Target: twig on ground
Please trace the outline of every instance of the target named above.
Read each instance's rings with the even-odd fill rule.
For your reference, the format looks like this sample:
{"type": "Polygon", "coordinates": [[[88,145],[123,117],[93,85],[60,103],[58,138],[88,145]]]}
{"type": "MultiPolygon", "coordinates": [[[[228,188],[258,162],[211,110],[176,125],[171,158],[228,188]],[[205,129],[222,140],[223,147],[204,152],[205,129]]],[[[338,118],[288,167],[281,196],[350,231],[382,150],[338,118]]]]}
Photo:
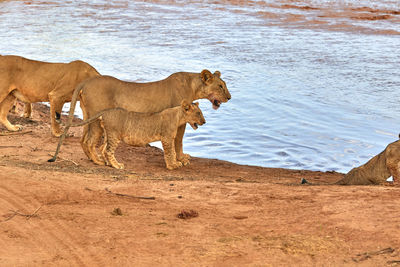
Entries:
{"type": "Polygon", "coordinates": [[[359,258],[353,258],[353,261],[358,262],[364,261],[371,258],[373,256],[385,254],[390,254],[394,252],[396,250],[388,246],[388,248],[383,249],[378,251],[370,252],[366,252],[361,254],[357,254],[357,257],[359,258]]]}
{"type": "Polygon", "coordinates": [[[35,214],[43,207],[41,206],[37,208],[32,214],[27,216],[27,220],[28,220],[32,217],[37,215],[35,214]]]}
{"type": "Polygon", "coordinates": [[[14,213],[12,214],[6,219],[3,221],[7,221],[10,220],[17,215],[22,216],[27,218],[28,221],[31,217],[35,217],[38,215],[36,215],[38,211],[43,207],[41,206],[35,210],[32,214],[25,214],[18,212],[18,209],[17,211],[9,210],[14,213]]]}
{"type": "Polygon", "coordinates": [[[9,145],[3,145],[5,146],[1,145],[0,148],[21,148],[24,146],[18,145],[19,146],[9,145]]]}
{"type": "Polygon", "coordinates": [[[11,220],[15,215],[17,215],[17,213],[15,213],[15,210],[14,213],[9,216],[9,217],[4,220],[5,221],[11,220]]]}
{"type": "Polygon", "coordinates": [[[31,129],[30,131],[24,131],[8,132],[0,132],[0,136],[4,136],[15,135],[21,135],[25,134],[32,133],[31,129]]]}
{"type": "MultiPolygon", "coordinates": [[[[80,165],[72,160],[68,159],[58,156],[57,158],[60,160],[65,161],[72,162],[75,166],[79,166],[80,165]]],[[[54,156],[52,154],[48,153],[49,156],[54,156]]]]}
{"type": "Polygon", "coordinates": [[[115,193],[111,191],[107,188],[105,188],[105,191],[109,193],[117,196],[126,197],[138,199],[153,200],[155,200],[155,197],[151,197],[135,196],[126,194],[116,193],[115,193]]]}

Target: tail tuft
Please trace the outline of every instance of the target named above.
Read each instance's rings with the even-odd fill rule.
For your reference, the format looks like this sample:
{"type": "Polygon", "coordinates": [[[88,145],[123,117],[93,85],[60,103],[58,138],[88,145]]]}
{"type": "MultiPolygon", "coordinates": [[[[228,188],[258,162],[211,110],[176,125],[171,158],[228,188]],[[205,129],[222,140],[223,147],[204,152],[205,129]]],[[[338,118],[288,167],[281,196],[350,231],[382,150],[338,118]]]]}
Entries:
{"type": "Polygon", "coordinates": [[[55,162],[56,161],[56,157],[53,157],[49,159],[48,162],[55,162]]]}

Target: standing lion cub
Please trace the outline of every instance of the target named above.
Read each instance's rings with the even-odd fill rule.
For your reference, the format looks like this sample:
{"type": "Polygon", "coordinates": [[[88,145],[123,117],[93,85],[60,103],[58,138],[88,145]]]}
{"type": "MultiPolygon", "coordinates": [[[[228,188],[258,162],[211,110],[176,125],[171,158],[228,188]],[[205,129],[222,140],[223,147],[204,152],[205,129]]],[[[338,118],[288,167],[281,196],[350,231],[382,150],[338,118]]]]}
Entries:
{"type": "MultiPolygon", "coordinates": [[[[92,123],[99,118],[104,134],[104,141],[101,149],[103,158],[107,164],[118,169],[123,169],[124,165],[115,159],[114,153],[118,145],[121,140],[130,145],[137,146],[144,146],[150,142],[161,141],[163,146],[165,163],[167,168],[171,170],[183,166],[182,162],[177,160],[174,144],[174,141],[179,127],[189,123],[194,130],[198,129],[198,125],[202,125],[206,122],[200,109],[198,102],[190,104],[187,101],[183,100],[180,106],[169,108],[157,113],[146,113],[130,112],[121,108],[113,108],[102,111],[93,117],[83,122],[77,124],[71,125],[72,127],[81,126],[92,123]]],[[[48,161],[52,162],[55,161],[60,149],[61,143],[65,136],[67,128],[60,141],[55,154],[53,158],[48,161]]]]}

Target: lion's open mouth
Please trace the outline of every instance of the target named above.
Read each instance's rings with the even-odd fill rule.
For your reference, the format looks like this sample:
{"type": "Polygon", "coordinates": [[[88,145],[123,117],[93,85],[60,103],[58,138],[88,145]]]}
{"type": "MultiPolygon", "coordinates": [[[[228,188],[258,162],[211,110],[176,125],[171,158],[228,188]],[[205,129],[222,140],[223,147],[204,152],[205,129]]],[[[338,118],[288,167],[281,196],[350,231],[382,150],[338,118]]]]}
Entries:
{"type": "Polygon", "coordinates": [[[220,99],[213,94],[211,94],[206,98],[208,98],[211,103],[212,103],[213,109],[217,110],[220,106],[222,102],[220,99]]]}
{"type": "Polygon", "coordinates": [[[192,127],[195,131],[198,127],[198,124],[197,123],[193,123],[194,124],[191,124],[192,127]]]}
{"type": "Polygon", "coordinates": [[[219,100],[214,99],[213,103],[212,101],[213,107],[216,111],[219,107],[220,107],[221,103],[219,100]]]}

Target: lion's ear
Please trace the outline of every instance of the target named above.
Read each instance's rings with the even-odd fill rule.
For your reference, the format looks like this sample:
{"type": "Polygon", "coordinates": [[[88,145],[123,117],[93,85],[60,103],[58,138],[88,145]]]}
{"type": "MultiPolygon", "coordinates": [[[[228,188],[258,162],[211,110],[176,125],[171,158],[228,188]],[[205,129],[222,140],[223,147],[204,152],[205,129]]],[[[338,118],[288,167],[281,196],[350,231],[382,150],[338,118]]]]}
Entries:
{"type": "Polygon", "coordinates": [[[201,78],[204,83],[211,82],[213,78],[213,77],[212,73],[208,70],[203,70],[201,73],[201,78]]]}
{"type": "Polygon", "coordinates": [[[182,100],[181,105],[182,109],[186,111],[188,111],[190,108],[190,103],[185,100],[182,100]]]}
{"type": "Polygon", "coordinates": [[[221,76],[220,70],[219,72],[218,70],[214,72],[214,76],[217,76],[219,79],[221,76]]]}

